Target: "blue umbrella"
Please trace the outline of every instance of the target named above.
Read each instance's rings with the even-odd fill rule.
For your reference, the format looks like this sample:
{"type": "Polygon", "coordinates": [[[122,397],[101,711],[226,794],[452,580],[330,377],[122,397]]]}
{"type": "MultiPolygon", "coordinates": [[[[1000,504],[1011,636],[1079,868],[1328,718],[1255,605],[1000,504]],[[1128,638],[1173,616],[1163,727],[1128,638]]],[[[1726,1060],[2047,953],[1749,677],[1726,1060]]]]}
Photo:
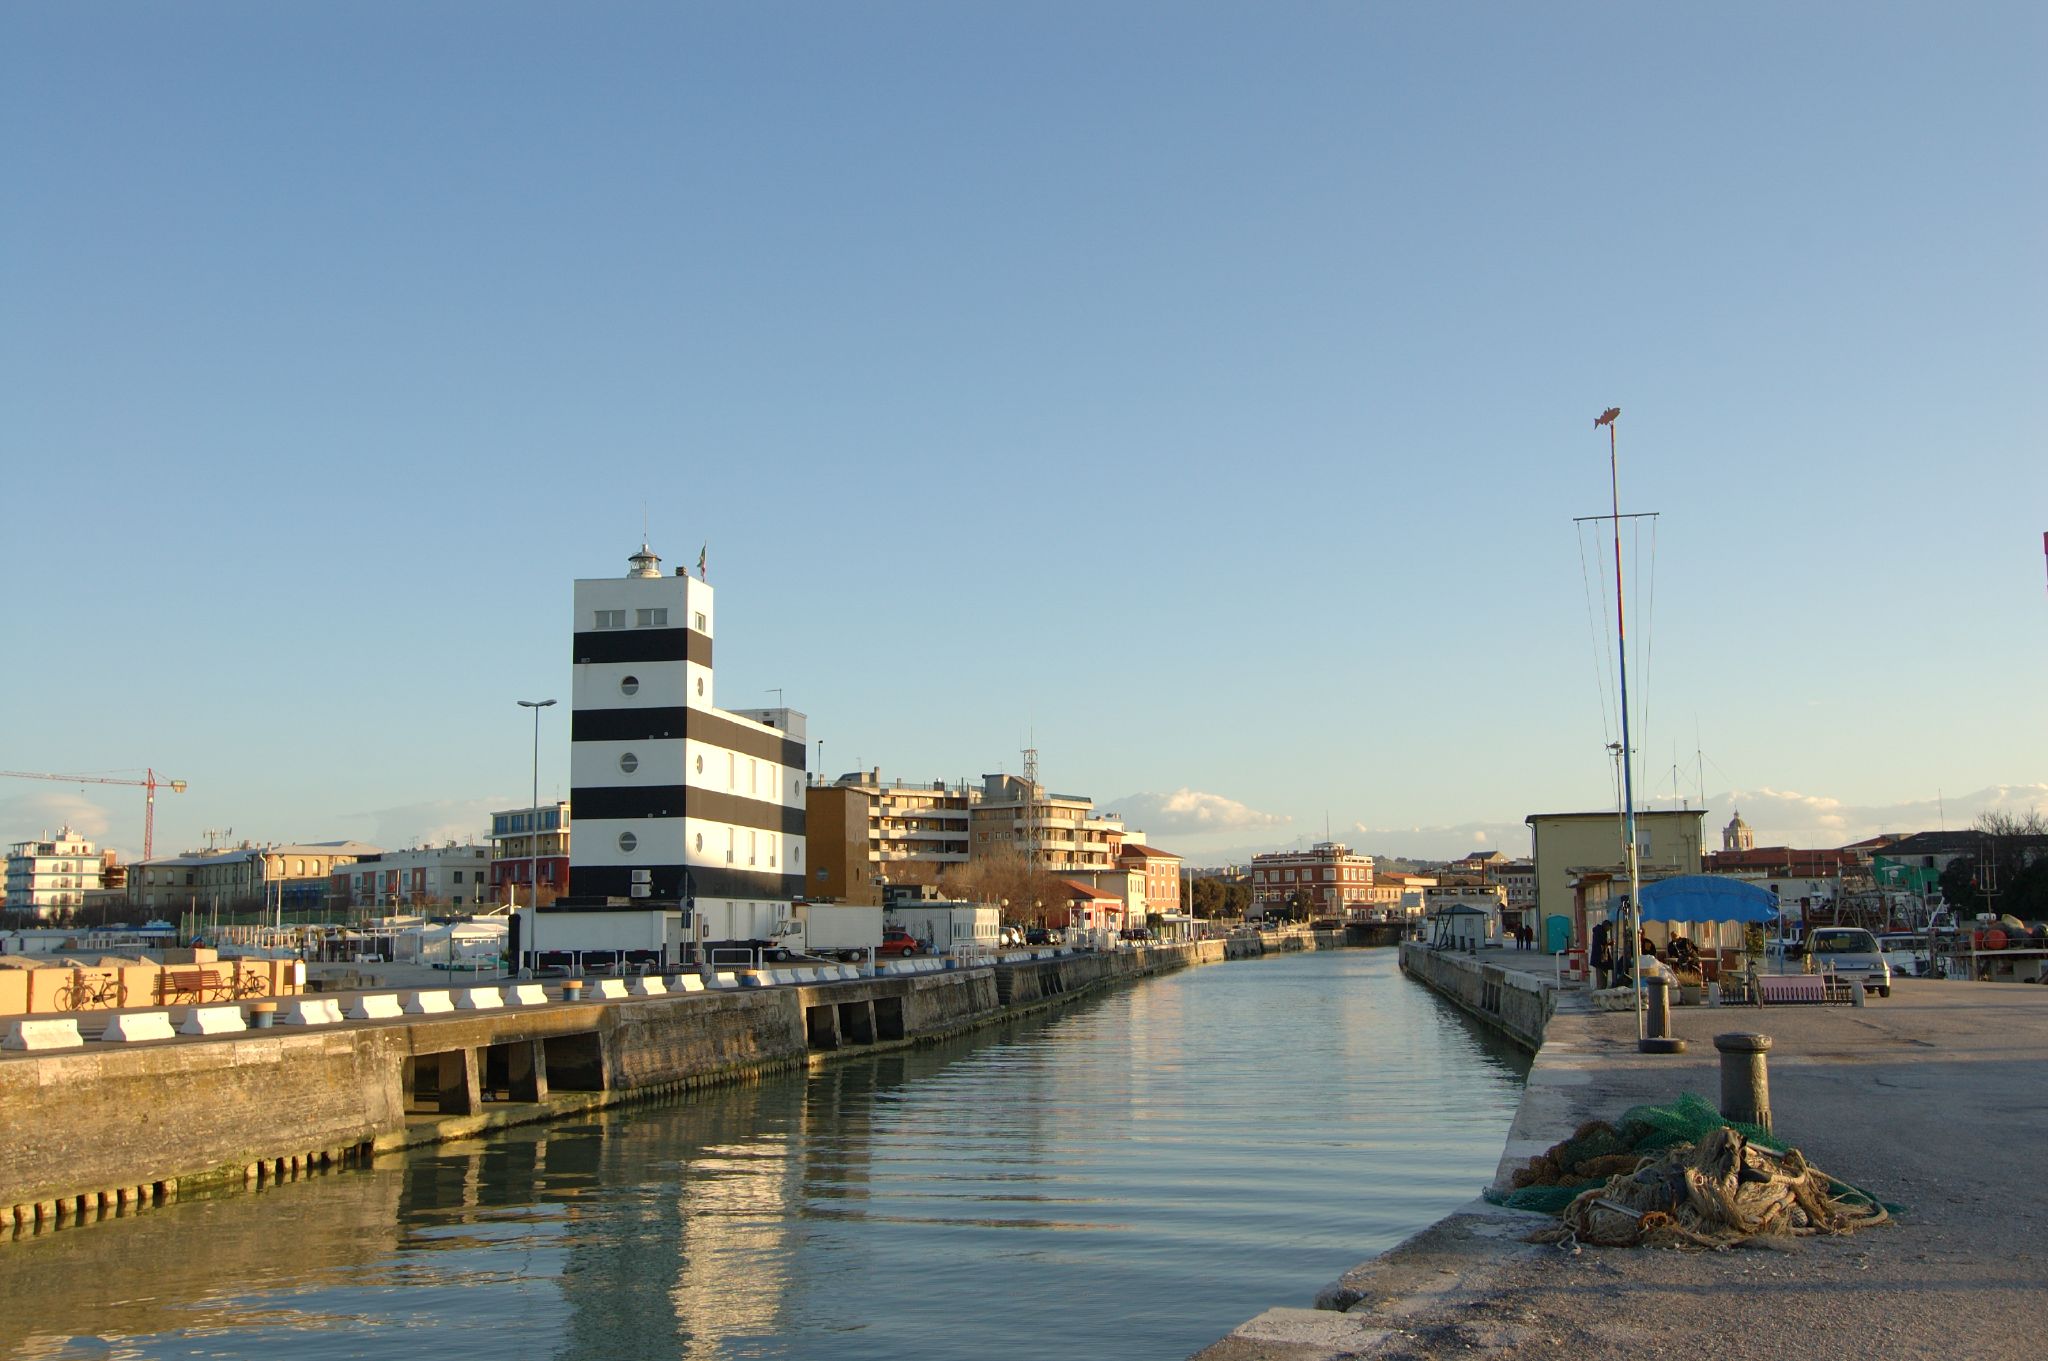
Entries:
{"type": "Polygon", "coordinates": [[[1779,901],[1767,890],[1749,882],[1716,875],[1685,875],[1644,884],[1639,895],[1642,921],[1713,922],[1731,921],[1765,923],[1775,922],[1779,916],[1779,901]]]}

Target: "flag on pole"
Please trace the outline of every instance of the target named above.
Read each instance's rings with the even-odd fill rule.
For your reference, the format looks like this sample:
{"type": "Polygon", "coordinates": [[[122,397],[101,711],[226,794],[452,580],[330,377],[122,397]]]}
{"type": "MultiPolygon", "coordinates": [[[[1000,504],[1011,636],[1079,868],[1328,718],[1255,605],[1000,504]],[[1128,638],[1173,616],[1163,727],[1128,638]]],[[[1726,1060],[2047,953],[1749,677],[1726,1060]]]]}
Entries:
{"type": "Polygon", "coordinates": [[[700,549],[698,567],[699,579],[709,581],[706,573],[707,567],[708,541],[706,541],[700,549]]]}

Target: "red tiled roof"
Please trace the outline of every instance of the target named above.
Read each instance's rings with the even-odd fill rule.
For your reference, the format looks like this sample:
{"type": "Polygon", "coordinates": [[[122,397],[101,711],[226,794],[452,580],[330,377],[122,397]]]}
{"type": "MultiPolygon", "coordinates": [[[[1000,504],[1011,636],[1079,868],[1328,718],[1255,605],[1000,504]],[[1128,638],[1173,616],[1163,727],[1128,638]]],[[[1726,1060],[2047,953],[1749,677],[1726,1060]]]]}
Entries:
{"type": "Polygon", "coordinates": [[[1072,891],[1073,896],[1098,900],[1105,899],[1121,902],[1117,896],[1100,890],[1092,886],[1070,879],[1060,878],[1054,882],[1072,891]]]}
{"type": "Polygon", "coordinates": [[[1125,841],[1122,845],[1120,854],[1148,858],[1173,859],[1177,860],[1183,858],[1172,853],[1164,852],[1143,844],[1125,841]]]}

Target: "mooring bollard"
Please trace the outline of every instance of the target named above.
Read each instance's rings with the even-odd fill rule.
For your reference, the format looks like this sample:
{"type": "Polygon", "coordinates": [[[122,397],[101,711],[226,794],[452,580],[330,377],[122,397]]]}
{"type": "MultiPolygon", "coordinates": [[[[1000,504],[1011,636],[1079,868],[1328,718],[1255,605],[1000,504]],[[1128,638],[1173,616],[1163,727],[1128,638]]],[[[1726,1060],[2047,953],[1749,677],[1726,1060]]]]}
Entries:
{"type": "Polygon", "coordinates": [[[1714,1043],[1721,1056],[1721,1113],[1727,1120],[1755,1126],[1768,1133],[1772,1127],[1766,1054],[1772,1046],[1771,1037],[1759,1033],[1731,1032],[1715,1036],[1714,1043]]]}
{"type": "Polygon", "coordinates": [[[1638,1043],[1639,1052],[1658,1054],[1676,1054],[1685,1052],[1685,1041],[1672,1036],[1670,1024],[1670,981],[1661,974],[1649,974],[1643,980],[1646,990],[1646,1034],[1638,1043]]]}

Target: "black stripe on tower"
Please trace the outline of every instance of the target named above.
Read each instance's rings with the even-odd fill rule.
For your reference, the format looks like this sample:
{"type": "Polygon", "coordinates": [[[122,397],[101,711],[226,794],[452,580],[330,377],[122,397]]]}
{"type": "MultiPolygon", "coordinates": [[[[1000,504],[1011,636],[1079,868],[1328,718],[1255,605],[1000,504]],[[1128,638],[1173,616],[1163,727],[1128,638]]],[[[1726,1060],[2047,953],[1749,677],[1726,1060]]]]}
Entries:
{"type": "Polygon", "coordinates": [[[579,821],[688,817],[746,828],[803,836],[805,829],[805,809],[735,795],[679,785],[653,786],[572,787],[571,805],[579,821]]]}
{"type": "MultiPolygon", "coordinates": [[[[689,888],[697,899],[754,899],[787,901],[803,894],[803,880],[801,873],[783,874],[722,867],[689,867],[689,888]]],[[[635,868],[649,871],[649,898],[677,903],[685,897],[684,867],[667,865],[637,867],[626,865],[598,866],[574,866],[571,870],[570,893],[575,896],[631,898],[635,868]]]]}
{"type": "Polygon", "coordinates": [[[636,708],[578,709],[571,715],[572,741],[647,741],[687,737],[743,755],[775,762],[795,770],[805,769],[806,745],[771,732],[761,732],[701,710],[669,706],[636,708]]]}
{"type": "Polygon", "coordinates": [[[648,628],[581,632],[574,634],[574,662],[579,663],[689,661],[708,667],[712,666],[712,639],[692,629],[648,628]]]}

